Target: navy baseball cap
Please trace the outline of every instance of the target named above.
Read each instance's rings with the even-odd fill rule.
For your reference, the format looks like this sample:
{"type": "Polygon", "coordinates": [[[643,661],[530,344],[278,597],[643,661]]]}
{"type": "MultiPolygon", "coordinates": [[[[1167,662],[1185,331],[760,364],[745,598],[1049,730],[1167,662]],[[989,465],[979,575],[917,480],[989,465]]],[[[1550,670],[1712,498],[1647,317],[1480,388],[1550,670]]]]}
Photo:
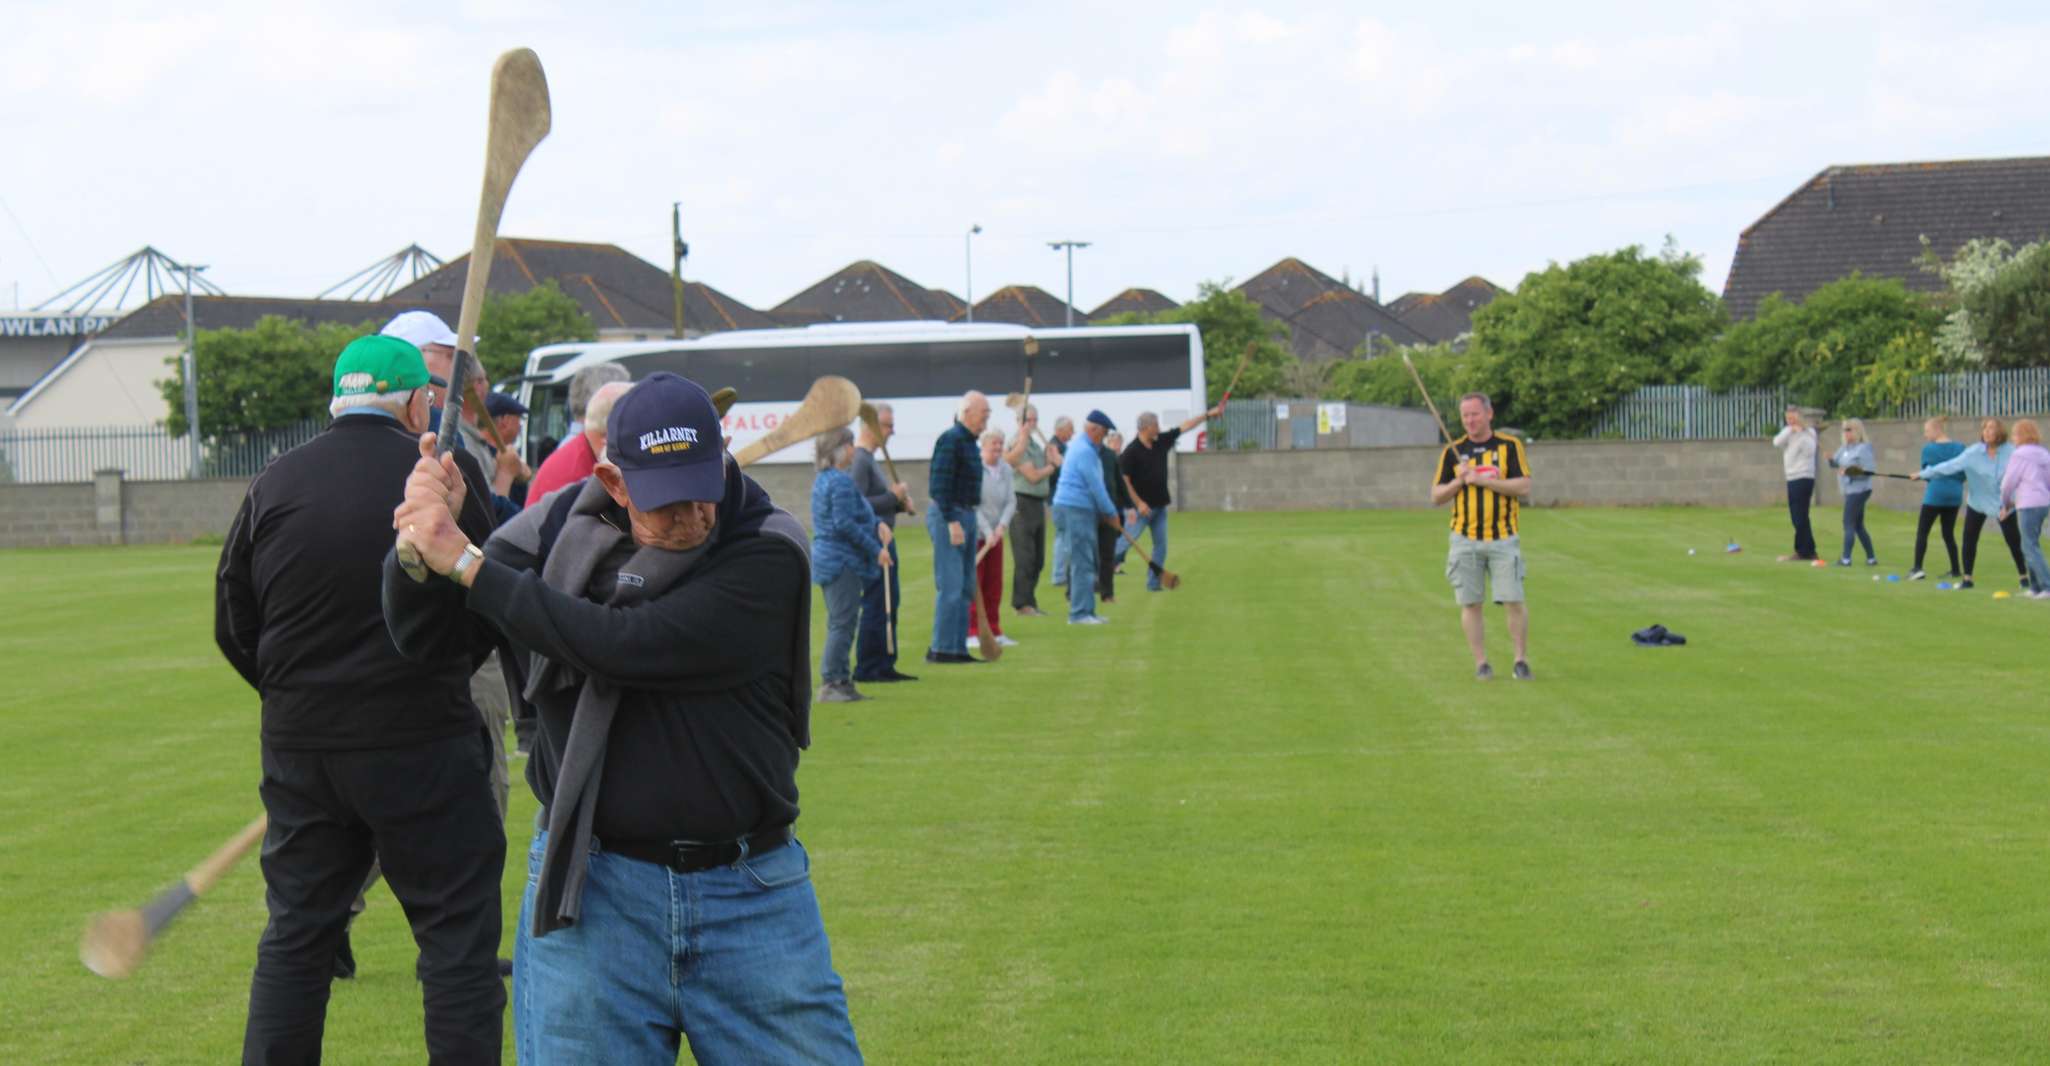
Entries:
{"type": "Polygon", "coordinates": [[[500,392],[487,393],[486,404],[487,413],[494,418],[506,415],[517,415],[524,416],[529,413],[528,408],[512,395],[500,392]]]}
{"type": "Polygon", "coordinates": [[[640,381],[617,401],[608,419],[607,458],[621,470],[634,508],[646,512],[684,501],[719,501],[725,494],[724,451],[720,417],[709,395],[700,385],[672,373],[658,372],[640,381]]]}
{"type": "Polygon", "coordinates": [[[1116,427],[1108,415],[1099,410],[1093,410],[1085,417],[1087,422],[1101,427],[1108,431],[1115,431],[1116,427]]]}

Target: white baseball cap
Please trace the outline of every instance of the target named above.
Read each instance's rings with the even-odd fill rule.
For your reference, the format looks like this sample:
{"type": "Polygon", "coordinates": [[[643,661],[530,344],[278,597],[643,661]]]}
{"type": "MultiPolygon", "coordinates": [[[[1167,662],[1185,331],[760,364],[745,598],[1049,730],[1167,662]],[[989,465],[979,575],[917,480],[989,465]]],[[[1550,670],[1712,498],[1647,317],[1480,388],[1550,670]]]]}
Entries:
{"type": "Polygon", "coordinates": [[[422,349],[431,344],[454,348],[459,346],[457,335],[441,318],[431,312],[423,310],[413,310],[396,315],[381,331],[382,335],[395,337],[405,340],[422,349]]]}

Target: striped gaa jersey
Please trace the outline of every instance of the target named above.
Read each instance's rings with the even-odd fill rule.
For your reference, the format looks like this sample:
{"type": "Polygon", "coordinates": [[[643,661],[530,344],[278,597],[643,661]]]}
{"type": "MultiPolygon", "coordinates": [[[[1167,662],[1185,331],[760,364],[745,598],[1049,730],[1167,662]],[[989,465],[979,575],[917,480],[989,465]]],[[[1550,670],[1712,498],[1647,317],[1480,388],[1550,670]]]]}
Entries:
{"type": "MultiPolygon", "coordinates": [[[[1450,528],[1453,532],[1474,540],[1490,541],[1517,535],[1519,504],[1516,499],[1473,485],[1467,485],[1453,498],[1450,528]]],[[[1484,442],[1476,442],[1465,436],[1443,448],[1435,484],[1442,485],[1455,481],[1457,465],[1468,462],[1482,469],[1493,469],[1499,478],[1508,479],[1530,476],[1523,442],[1496,432],[1484,442]]]]}

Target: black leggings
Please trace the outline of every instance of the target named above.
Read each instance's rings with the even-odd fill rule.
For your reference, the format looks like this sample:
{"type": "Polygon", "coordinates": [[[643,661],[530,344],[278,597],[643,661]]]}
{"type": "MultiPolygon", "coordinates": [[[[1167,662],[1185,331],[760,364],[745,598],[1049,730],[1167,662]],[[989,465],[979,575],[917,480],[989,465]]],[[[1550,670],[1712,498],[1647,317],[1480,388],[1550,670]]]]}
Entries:
{"type": "MultiPolygon", "coordinates": [[[[1967,508],[1965,515],[1963,559],[1963,573],[1967,576],[1973,576],[1979,538],[1983,527],[1990,517],[1974,509],[1967,508]]],[[[2007,544],[2019,575],[2027,577],[2027,566],[2022,553],[2019,520],[2015,514],[2009,514],[1999,525],[2007,544]]]]}
{"type": "Polygon", "coordinates": [[[1930,505],[1925,503],[1920,507],[1915,545],[1913,571],[1922,571],[1925,554],[1932,525],[1940,518],[1942,535],[1949,559],[1951,575],[1959,573],[1959,555],[1957,542],[1955,538],[1955,528],[1959,507],[1930,505]]]}

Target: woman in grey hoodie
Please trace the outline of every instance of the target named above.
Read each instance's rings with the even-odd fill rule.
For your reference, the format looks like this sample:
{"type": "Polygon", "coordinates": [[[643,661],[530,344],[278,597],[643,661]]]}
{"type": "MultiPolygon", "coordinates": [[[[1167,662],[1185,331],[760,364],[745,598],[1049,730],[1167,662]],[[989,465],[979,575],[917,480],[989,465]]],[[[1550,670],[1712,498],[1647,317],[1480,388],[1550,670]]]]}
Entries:
{"type": "Polygon", "coordinates": [[[1862,419],[1849,418],[1842,425],[1842,445],[1829,459],[1831,467],[1839,470],[1838,479],[1844,497],[1843,520],[1843,539],[1838,566],[1850,566],[1854,540],[1864,548],[1868,565],[1876,566],[1877,562],[1872,539],[1865,526],[1864,516],[1873,488],[1871,472],[1875,464],[1874,452],[1868,440],[1862,419]]]}

